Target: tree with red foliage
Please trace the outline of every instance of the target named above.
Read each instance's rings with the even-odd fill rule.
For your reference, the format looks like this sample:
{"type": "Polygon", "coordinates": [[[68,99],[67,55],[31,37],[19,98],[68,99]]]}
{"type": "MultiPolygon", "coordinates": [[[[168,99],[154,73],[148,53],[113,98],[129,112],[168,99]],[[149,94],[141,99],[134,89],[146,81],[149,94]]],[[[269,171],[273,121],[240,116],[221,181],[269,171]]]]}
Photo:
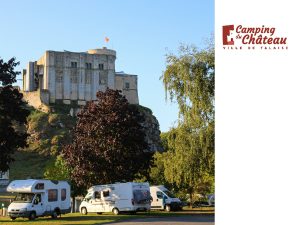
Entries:
{"type": "Polygon", "coordinates": [[[125,97],[121,95],[119,91],[107,89],[105,92],[97,92],[97,101],[91,101],[87,103],[78,115],[77,123],[74,130],[73,143],[66,146],[63,150],[64,159],[67,165],[71,168],[71,176],[78,186],[88,187],[97,184],[102,184],[126,181],[131,181],[139,176],[136,174],[144,175],[144,173],[149,167],[150,161],[152,154],[148,149],[148,145],[145,139],[145,131],[141,125],[144,120],[143,115],[139,112],[137,107],[129,104],[125,97]]]}

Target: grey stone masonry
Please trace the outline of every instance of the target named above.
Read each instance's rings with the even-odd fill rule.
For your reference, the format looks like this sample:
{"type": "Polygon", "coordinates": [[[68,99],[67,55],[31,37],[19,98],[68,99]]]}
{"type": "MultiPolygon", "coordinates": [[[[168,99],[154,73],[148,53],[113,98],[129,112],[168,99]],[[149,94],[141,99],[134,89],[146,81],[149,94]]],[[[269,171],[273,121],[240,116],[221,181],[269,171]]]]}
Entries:
{"type": "MultiPolygon", "coordinates": [[[[44,97],[40,99],[43,104],[47,105],[58,102],[70,105],[72,101],[80,105],[84,105],[86,101],[95,100],[97,91],[105,91],[107,88],[121,90],[123,94],[131,104],[139,104],[138,93],[137,75],[127,74],[123,72],[115,72],[116,51],[105,48],[99,49],[93,49],[86,52],[54,51],[46,51],[42,57],[37,61],[29,62],[27,68],[23,70],[23,92],[44,92],[38,96],[44,97]]],[[[28,101],[31,104],[30,98],[28,101]]]]}

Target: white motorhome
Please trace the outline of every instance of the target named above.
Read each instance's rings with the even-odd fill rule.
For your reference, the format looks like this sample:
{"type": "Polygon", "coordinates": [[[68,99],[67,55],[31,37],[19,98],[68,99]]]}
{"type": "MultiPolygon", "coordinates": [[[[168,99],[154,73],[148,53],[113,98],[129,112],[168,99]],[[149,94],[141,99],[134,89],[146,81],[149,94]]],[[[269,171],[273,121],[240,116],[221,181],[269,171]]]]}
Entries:
{"type": "Polygon", "coordinates": [[[150,189],[152,200],[151,205],[151,209],[156,210],[165,210],[169,212],[169,211],[174,210],[181,210],[182,208],[182,202],[177,198],[166,188],[162,185],[158,185],[160,186],[151,186],[150,189]]]}
{"type": "Polygon", "coordinates": [[[26,217],[33,221],[36,217],[47,216],[52,216],[52,218],[57,218],[57,216],[65,213],[69,213],[71,209],[70,194],[70,185],[65,181],[38,180],[34,179],[30,179],[26,180],[15,180],[10,183],[7,188],[7,192],[12,192],[17,194],[13,202],[9,205],[8,210],[8,214],[12,220],[16,219],[18,217],[26,217]]]}
{"type": "Polygon", "coordinates": [[[91,212],[101,213],[106,212],[112,212],[116,215],[122,212],[130,212],[134,213],[138,211],[146,211],[150,210],[150,204],[151,200],[149,184],[147,183],[142,183],[128,182],[126,183],[119,183],[103,185],[99,185],[93,186],[87,190],[88,192],[81,204],[79,208],[81,213],[84,214],[91,212]]]}

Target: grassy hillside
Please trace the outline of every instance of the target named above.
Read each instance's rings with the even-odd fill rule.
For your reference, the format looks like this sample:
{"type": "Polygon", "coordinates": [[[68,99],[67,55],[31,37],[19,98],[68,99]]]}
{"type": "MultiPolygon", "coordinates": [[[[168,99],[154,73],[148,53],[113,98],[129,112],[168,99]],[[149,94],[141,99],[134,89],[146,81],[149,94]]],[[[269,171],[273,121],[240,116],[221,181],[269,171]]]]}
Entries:
{"type": "Polygon", "coordinates": [[[50,113],[44,113],[33,108],[29,108],[31,112],[28,118],[27,131],[30,135],[28,138],[28,147],[15,153],[15,161],[11,164],[10,173],[10,179],[42,178],[46,167],[55,157],[61,150],[63,145],[69,143],[71,139],[71,131],[75,125],[76,119],[68,115],[71,106],[63,105],[52,105],[50,113]]]}
{"type": "MultiPolygon", "coordinates": [[[[58,154],[61,152],[63,145],[67,144],[71,142],[71,132],[76,123],[76,118],[69,115],[70,110],[72,106],[71,105],[57,104],[55,105],[50,105],[51,111],[50,113],[45,113],[37,110],[31,107],[29,108],[31,113],[28,117],[27,131],[30,135],[28,138],[28,147],[15,153],[15,162],[11,164],[10,175],[10,179],[42,178],[48,164],[52,164],[58,154]]],[[[160,137],[159,124],[157,120],[150,109],[139,105],[133,105],[133,107],[138,107],[140,111],[145,117],[145,122],[143,123],[146,133],[146,139],[149,145],[149,151],[162,151],[162,147],[160,137]]]]}
{"type": "Polygon", "coordinates": [[[44,171],[47,164],[51,159],[53,157],[49,156],[45,156],[40,154],[36,152],[24,151],[20,151],[15,153],[15,161],[11,164],[10,175],[10,179],[12,180],[17,179],[38,178],[42,178],[43,176],[44,171]]]}

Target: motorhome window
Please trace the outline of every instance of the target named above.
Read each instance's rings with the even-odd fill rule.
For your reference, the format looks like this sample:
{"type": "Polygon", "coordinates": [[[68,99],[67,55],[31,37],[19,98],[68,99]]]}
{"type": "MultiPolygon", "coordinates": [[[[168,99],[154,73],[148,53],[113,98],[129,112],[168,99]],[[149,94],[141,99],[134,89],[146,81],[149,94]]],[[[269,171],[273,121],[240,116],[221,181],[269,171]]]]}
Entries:
{"type": "Polygon", "coordinates": [[[57,197],[58,193],[58,190],[56,189],[49,189],[48,192],[48,202],[53,202],[58,200],[58,195],[57,197]]]}
{"type": "Polygon", "coordinates": [[[25,203],[31,203],[33,199],[34,195],[33,193],[18,193],[16,197],[15,198],[14,202],[25,203]]]}
{"type": "Polygon", "coordinates": [[[61,189],[61,201],[64,201],[66,198],[66,189],[61,189]]]}
{"type": "Polygon", "coordinates": [[[156,194],[157,194],[157,198],[162,199],[163,199],[163,193],[159,191],[157,191],[156,194]]]}
{"type": "Polygon", "coordinates": [[[165,194],[170,198],[177,198],[169,191],[168,190],[164,191],[165,194]]]}
{"type": "Polygon", "coordinates": [[[38,204],[41,202],[41,194],[36,194],[36,195],[35,199],[33,203],[37,205],[38,204]]]}
{"type": "Polygon", "coordinates": [[[43,190],[44,188],[44,183],[38,183],[37,185],[36,183],[35,189],[38,190],[43,190]]]}
{"type": "Polygon", "coordinates": [[[94,193],[95,199],[101,199],[101,193],[100,193],[97,191],[94,193]]]}
{"type": "Polygon", "coordinates": [[[109,191],[103,191],[103,197],[108,197],[109,195],[109,191]]]}
{"type": "Polygon", "coordinates": [[[133,192],[134,200],[136,203],[141,204],[145,203],[150,202],[151,198],[150,192],[147,190],[134,190],[133,192]]]}
{"type": "Polygon", "coordinates": [[[37,194],[35,199],[36,199],[39,204],[41,201],[41,194],[37,194]]]}
{"type": "Polygon", "coordinates": [[[84,199],[87,201],[89,201],[92,197],[93,193],[92,192],[88,192],[84,199]]]}

